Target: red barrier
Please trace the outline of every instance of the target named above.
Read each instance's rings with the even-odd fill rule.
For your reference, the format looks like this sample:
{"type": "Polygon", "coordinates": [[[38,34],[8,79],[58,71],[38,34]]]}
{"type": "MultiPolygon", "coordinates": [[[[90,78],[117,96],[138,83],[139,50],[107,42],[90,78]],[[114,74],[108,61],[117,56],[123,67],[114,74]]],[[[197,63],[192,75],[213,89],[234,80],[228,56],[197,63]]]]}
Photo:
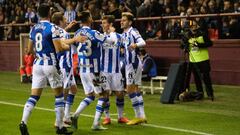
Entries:
{"type": "MultiPolygon", "coordinates": [[[[210,57],[212,69],[211,76],[212,74],[212,79],[214,84],[223,84],[236,85],[240,85],[240,47],[240,39],[234,40],[227,39],[225,40],[220,40],[214,41],[214,46],[209,49],[210,57]]],[[[156,60],[158,68],[159,75],[167,75],[168,69],[171,63],[179,62],[182,53],[179,47],[179,40],[161,40],[159,41],[147,41],[147,45],[146,49],[150,55],[152,55],[156,60]]],[[[17,71],[19,66],[19,41],[2,41],[0,44],[0,71],[17,71]]]]}

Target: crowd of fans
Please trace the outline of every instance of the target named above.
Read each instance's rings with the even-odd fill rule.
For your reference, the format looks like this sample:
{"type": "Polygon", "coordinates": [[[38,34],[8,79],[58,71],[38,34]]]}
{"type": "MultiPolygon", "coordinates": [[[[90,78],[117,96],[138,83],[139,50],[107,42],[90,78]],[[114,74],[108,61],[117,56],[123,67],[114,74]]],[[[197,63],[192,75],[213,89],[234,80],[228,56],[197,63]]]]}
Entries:
{"type": "MultiPolygon", "coordinates": [[[[78,13],[85,10],[89,10],[95,20],[101,19],[102,15],[110,14],[115,16],[117,19],[121,18],[121,13],[127,11],[132,12],[137,17],[145,17],[168,16],[182,16],[198,14],[228,13],[233,13],[240,12],[240,0],[10,0],[0,0],[0,24],[10,24],[23,23],[31,25],[38,22],[38,18],[36,11],[39,4],[43,2],[48,3],[52,7],[52,11],[62,11],[68,22],[70,22],[77,19],[78,13]]],[[[185,26],[186,19],[170,19],[166,20],[142,21],[135,22],[135,25],[143,36],[144,38],[153,39],[175,39],[180,38],[179,34],[185,26]]],[[[211,38],[215,39],[220,38],[240,38],[240,25],[238,25],[240,21],[239,16],[235,17],[231,17],[214,17],[196,18],[203,31],[207,32],[211,38]]],[[[7,26],[3,27],[0,27],[0,40],[19,40],[19,33],[28,33],[30,28],[29,26],[7,26]]],[[[117,31],[120,31],[120,26],[118,22],[116,25],[117,31]]]]}

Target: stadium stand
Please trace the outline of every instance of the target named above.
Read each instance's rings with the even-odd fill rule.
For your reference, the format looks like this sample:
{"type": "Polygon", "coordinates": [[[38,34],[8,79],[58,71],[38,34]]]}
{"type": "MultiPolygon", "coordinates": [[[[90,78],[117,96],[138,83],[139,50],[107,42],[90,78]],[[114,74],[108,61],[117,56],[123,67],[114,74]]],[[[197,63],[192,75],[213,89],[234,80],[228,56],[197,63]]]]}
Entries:
{"type": "MultiPolygon", "coordinates": [[[[121,12],[128,11],[132,12],[137,18],[142,17],[171,16],[181,16],[201,14],[235,13],[240,13],[240,5],[238,0],[177,0],[179,1],[171,0],[109,0],[111,1],[103,0],[91,0],[87,1],[65,0],[56,0],[52,1],[44,0],[15,0],[11,1],[3,0],[0,3],[0,24],[11,24],[0,28],[0,32],[5,34],[1,34],[0,40],[19,40],[19,33],[25,33],[29,32],[29,26],[38,21],[38,17],[36,13],[37,8],[40,3],[45,2],[49,4],[52,8],[52,12],[58,11],[65,12],[66,16],[70,20],[78,19],[76,15],[68,16],[67,12],[71,9],[72,14],[76,14],[81,11],[85,10],[89,10],[93,16],[94,19],[100,19],[102,15],[110,14],[115,16],[118,19],[121,12]],[[21,24],[19,27],[12,27],[17,24],[21,24]]],[[[136,25],[145,39],[178,39],[179,37],[178,33],[184,25],[184,19],[168,19],[170,20],[156,21],[150,21],[142,22],[136,25]]],[[[222,38],[240,38],[240,29],[239,22],[239,18],[235,17],[227,16],[229,17],[208,17],[199,20],[203,28],[210,33],[211,37],[215,39],[222,38]]],[[[95,27],[99,29],[101,27],[97,26],[95,27]]]]}

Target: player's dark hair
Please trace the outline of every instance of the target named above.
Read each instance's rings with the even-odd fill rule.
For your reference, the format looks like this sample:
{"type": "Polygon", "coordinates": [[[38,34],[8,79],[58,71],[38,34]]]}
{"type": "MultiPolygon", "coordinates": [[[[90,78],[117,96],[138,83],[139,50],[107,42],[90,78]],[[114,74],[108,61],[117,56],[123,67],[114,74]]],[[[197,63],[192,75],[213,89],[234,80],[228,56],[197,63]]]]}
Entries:
{"type": "Polygon", "coordinates": [[[51,19],[52,23],[57,24],[55,25],[60,25],[60,21],[63,21],[64,17],[63,13],[61,12],[56,12],[52,15],[51,19]]]}
{"type": "Polygon", "coordinates": [[[83,11],[79,14],[78,18],[80,22],[81,20],[81,23],[87,23],[89,19],[89,18],[91,15],[89,11],[83,11]]]}
{"type": "Polygon", "coordinates": [[[102,17],[102,20],[107,20],[108,23],[114,23],[115,21],[115,17],[112,15],[106,15],[102,17]]]}
{"type": "Polygon", "coordinates": [[[38,8],[38,14],[41,18],[45,18],[49,16],[50,8],[46,3],[41,4],[38,8]]]}

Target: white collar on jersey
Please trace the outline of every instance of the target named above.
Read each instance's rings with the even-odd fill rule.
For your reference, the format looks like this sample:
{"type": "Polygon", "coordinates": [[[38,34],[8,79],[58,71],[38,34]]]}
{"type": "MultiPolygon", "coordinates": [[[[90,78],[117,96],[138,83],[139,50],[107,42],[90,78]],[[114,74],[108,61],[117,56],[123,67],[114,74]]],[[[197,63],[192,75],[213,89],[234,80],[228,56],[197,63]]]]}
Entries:
{"type": "Polygon", "coordinates": [[[123,33],[128,33],[134,28],[132,26],[127,30],[128,31],[123,33]]]}
{"type": "Polygon", "coordinates": [[[86,28],[90,29],[90,27],[88,26],[82,26],[82,28],[86,28]]]}
{"type": "Polygon", "coordinates": [[[40,20],[40,22],[49,22],[49,20],[40,20]]]}

